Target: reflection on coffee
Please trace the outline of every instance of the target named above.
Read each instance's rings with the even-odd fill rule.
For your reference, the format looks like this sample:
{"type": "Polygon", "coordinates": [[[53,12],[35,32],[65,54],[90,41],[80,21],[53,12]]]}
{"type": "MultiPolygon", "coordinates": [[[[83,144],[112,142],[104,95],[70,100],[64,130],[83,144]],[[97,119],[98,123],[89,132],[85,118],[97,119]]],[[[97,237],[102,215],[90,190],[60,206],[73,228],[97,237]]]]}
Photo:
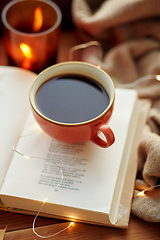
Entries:
{"type": "Polygon", "coordinates": [[[42,84],[38,90],[36,94],[36,104],[39,111],[46,117],[54,121],[73,124],[74,123],[79,123],[88,121],[98,116],[106,109],[109,104],[109,98],[107,93],[103,87],[97,82],[90,78],[84,76],[72,74],[63,75],[51,78],[42,84]]]}

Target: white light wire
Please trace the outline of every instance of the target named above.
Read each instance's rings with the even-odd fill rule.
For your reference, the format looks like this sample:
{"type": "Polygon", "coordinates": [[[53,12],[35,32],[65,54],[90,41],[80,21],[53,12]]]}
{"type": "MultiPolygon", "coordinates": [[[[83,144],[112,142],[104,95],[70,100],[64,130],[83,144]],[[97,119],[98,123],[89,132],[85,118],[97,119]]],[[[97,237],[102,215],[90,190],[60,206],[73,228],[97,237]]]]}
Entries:
{"type": "MultiPolygon", "coordinates": [[[[88,47],[93,46],[97,46],[98,54],[100,60],[101,58],[101,62],[102,60],[103,53],[101,45],[98,41],[91,41],[89,42],[73,46],[70,50],[69,53],[69,61],[72,61],[73,59],[73,53],[78,50],[87,48],[88,47]]],[[[115,83],[115,86],[121,88],[132,88],[144,82],[149,80],[156,79],[158,81],[160,81],[160,75],[148,75],[141,77],[136,80],[136,81],[129,83],[121,84],[115,83]]],[[[99,66],[98,66],[96,67],[101,67],[99,66]]]]}
{"type": "Polygon", "coordinates": [[[144,76],[140,78],[133,82],[124,84],[117,84],[119,83],[115,84],[116,87],[123,88],[132,88],[144,82],[149,80],[156,79],[158,81],[160,81],[160,75],[146,75],[148,76],[144,76]]]}
{"type": "Polygon", "coordinates": [[[48,238],[53,237],[58,234],[66,230],[72,226],[73,224],[73,222],[70,222],[68,226],[65,228],[51,235],[45,236],[43,236],[37,233],[35,229],[35,226],[37,218],[39,215],[42,209],[46,202],[52,195],[55,190],[59,187],[63,180],[64,176],[63,177],[63,172],[60,166],[56,163],[48,160],[49,159],[44,158],[29,156],[24,154],[17,150],[15,146],[19,140],[21,138],[29,136],[35,133],[38,130],[35,130],[35,131],[31,133],[24,136],[21,136],[18,138],[13,146],[13,150],[18,154],[26,158],[27,159],[33,158],[45,160],[49,162],[50,162],[58,167],[60,171],[61,175],[61,180],[59,182],[52,191],[50,195],[50,196],[45,199],[44,199],[42,204],[33,221],[32,229],[34,234],[40,238],[48,238]]]}

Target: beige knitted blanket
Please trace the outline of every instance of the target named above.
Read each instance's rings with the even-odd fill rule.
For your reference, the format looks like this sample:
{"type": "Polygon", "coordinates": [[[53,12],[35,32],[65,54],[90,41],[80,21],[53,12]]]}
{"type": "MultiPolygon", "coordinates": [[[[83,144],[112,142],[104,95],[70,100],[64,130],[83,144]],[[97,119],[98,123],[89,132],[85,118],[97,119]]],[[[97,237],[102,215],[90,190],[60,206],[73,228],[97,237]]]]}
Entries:
{"type": "Polygon", "coordinates": [[[152,188],[148,191],[146,191],[144,196],[137,197],[137,193],[147,188],[160,184],[160,83],[155,79],[155,75],[160,74],[160,0],[108,0],[104,1],[100,0],[73,0],[72,5],[72,14],[74,23],[83,42],[87,42],[91,40],[95,40],[100,42],[103,49],[103,56],[101,59],[97,54],[97,50],[94,46],[85,49],[81,55],[81,60],[101,66],[111,77],[116,85],[134,82],[141,77],[150,75],[149,80],[142,82],[139,85],[133,86],[138,92],[140,98],[144,98],[151,99],[152,105],[139,147],[138,152],[138,169],[134,195],[132,205],[132,213],[147,221],[154,222],[160,222],[160,187],[152,188]]]}

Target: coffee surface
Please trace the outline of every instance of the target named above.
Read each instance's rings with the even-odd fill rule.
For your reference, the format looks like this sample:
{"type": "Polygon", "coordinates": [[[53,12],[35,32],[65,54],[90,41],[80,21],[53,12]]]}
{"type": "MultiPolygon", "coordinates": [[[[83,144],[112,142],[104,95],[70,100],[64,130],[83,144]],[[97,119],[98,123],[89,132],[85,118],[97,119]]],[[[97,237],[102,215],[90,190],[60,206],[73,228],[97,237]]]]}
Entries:
{"type": "Polygon", "coordinates": [[[36,104],[39,111],[46,117],[54,121],[65,123],[79,123],[88,121],[96,117],[102,113],[107,107],[109,103],[109,98],[107,93],[103,87],[97,82],[87,77],[79,75],[62,75],[50,79],[41,85],[36,94],[36,104]]]}

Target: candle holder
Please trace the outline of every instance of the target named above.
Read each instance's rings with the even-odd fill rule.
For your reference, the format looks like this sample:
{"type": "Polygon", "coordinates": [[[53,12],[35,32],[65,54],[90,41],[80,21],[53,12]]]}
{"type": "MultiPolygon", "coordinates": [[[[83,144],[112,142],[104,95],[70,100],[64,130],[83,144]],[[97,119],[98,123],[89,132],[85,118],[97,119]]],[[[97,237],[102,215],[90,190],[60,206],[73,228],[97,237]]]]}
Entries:
{"type": "Polygon", "coordinates": [[[38,73],[47,67],[55,63],[56,61],[57,50],[60,36],[62,16],[61,11],[57,5],[53,2],[49,0],[11,0],[4,8],[2,12],[2,20],[4,27],[4,41],[6,50],[8,57],[9,65],[21,67],[38,73]]]}

